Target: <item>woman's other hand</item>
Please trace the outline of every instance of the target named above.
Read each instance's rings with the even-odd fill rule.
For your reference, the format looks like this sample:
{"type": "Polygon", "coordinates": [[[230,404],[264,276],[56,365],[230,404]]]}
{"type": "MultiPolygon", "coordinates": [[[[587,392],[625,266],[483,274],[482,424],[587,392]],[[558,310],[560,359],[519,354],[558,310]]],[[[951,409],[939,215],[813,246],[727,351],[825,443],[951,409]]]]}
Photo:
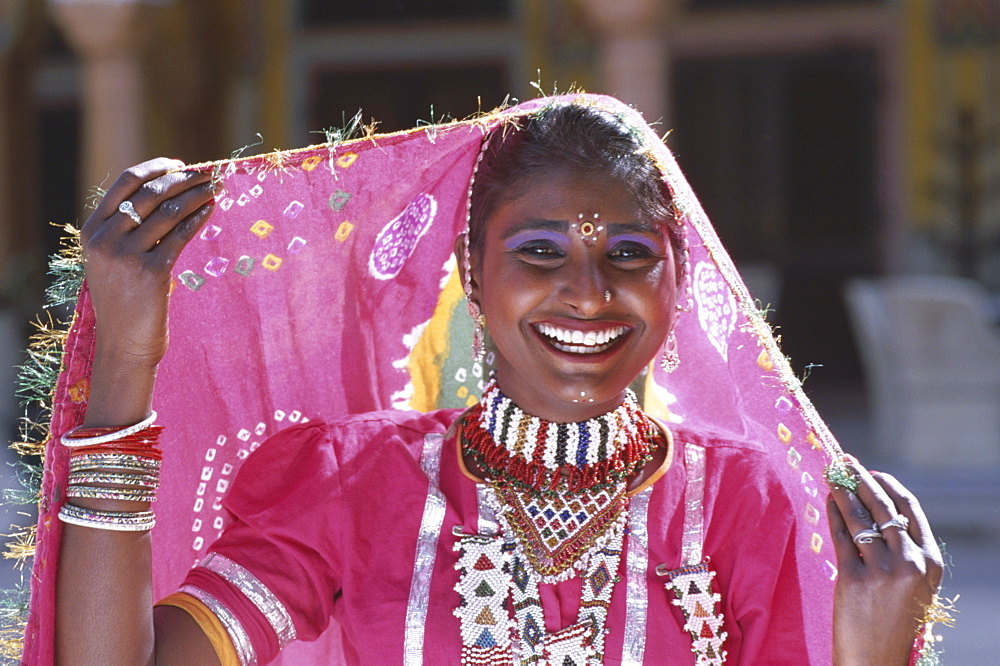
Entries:
{"type": "Polygon", "coordinates": [[[916,498],[895,477],[880,473],[871,474],[855,462],[849,466],[857,473],[858,485],[856,493],[835,484],[828,500],[828,516],[839,569],[835,592],[833,658],[838,666],[868,664],[883,666],[908,663],[912,647],[928,606],[933,602],[941,581],[943,569],[942,556],[927,520],[916,498]]]}
{"type": "Polygon", "coordinates": [[[158,158],[129,168],[116,181],[83,226],[81,234],[85,271],[97,321],[97,354],[109,362],[153,369],[167,350],[167,306],[172,268],[180,252],[209,216],[213,207],[213,187],[209,173],[179,171],[185,164],[177,160],[158,158]],[[135,217],[119,209],[124,202],[131,202],[135,217]]]}

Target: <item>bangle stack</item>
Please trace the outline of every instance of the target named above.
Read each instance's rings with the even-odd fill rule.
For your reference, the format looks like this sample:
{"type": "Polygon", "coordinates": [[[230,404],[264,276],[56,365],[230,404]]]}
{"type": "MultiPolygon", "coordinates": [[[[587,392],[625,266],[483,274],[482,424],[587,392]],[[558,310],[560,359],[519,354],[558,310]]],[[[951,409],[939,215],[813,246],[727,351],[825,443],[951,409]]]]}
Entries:
{"type": "MultiPolygon", "coordinates": [[[[164,427],[153,425],[157,415],[153,411],[150,416],[139,423],[125,428],[77,428],[66,433],[61,438],[61,443],[71,449],[69,464],[69,475],[66,496],[71,498],[148,502],[155,502],[162,456],[157,444],[164,427]]],[[[99,529],[118,531],[148,531],[155,525],[154,514],[150,510],[132,511],[104,511],[87,509],[71,504],[64,504],[59,511],[59,519],[66,523],[99,529]]]]}

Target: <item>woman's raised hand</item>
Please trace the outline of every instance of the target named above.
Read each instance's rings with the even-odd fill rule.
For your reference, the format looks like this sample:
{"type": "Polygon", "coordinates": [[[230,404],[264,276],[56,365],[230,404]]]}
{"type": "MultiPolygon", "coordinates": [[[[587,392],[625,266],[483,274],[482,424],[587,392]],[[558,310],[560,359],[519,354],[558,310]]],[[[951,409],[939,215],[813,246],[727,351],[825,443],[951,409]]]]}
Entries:
{"type": "Polygon", "coordinates": [[[941,581],[943,569],[942,556],[926,518],[916,498],[891,475],[878,473],[871,474],[853,461],[849,468],[857,473],[858,485],[856,493],[835,484],[828,500],[828,516],[839,569],[835,590],[833,662],[839,666],[851,664],[905,665],[928,606],[933,602],[941,581]]]}
{"type": "Polygon", "coordinates": [[[157,365],[167,350],[167,310],[172,268],[183,247],[196,233],[212,212],[214,191],[210,173],[178,171],[185,165],[177,160],[158,158],[127,169],[114,183],[81,230],[85,272],[96,317],[96,343],[85,426],[129,426],[142,420],[149,414],[157,365]]]}
{"type": "Polygon", "coordinates": [[[209,173],[179,171],[185,164],[177,160],[159,158],[131,167],[120,176],[83,226],[81,234],[85,272],[97,320],[98,356],[115,363],[153,368],[165,354],[167,342],[167,301],[169,294],[171,270],[180,252],[209,216],[213,207],[213,187],[209,173]]]}

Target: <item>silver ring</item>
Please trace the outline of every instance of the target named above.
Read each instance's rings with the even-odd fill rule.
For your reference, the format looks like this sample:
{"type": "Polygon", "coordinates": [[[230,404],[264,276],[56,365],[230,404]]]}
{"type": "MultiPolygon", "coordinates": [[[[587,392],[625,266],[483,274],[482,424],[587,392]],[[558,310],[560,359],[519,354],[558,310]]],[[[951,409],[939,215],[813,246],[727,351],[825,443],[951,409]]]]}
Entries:
{"type": "Polygon", "coordinates": [[[888,521],[877,527],[881,532],[890,527],[895,527],[904,531],[908,531],[909,520],[905,515],[898,514],[888,521]]]}
{"type": "Polygon", "coordinates": [[[874,539],[882,539],[883,535],[876,529],[863,529],[853,536],[853,541],[857,544],[869,544],[874,542],[874,539]]]}
{"type": "Polygon", "coordinates": [[[604,300],[606,303],[610,303],[612,298],[612,295],[609,289],[604,292],[604,300]]]}
{"type": "Polygon", "coordinates": [[[118,206],[118,211],[127,215],[135,222],[137,226],[142,224],[142,219],[136,211],[131,201],[125,200],[118,206]]]}

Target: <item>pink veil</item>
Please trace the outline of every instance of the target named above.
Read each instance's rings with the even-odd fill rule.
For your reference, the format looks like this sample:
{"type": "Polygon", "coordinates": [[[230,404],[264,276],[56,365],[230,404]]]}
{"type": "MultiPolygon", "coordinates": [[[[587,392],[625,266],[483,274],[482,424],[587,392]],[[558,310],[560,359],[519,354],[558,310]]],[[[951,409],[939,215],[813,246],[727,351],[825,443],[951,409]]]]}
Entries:
{"type": "MultiPolygon", "coordinates": [[[[580,94],[536,100],[470,120],[190,168],[216,169],[224,184],[214,216],[177,261],[170,313],[171,346],[159,372],[153,405],[165,430],[163,478],[153,534],[155,598],[172,593],[222,529],[226,518],[220,502],[240,465],[264,438],[293,423],[391,407],[425,410],[466,405],[478,398],[485,370],[470,359],[471,330],[452,254],[453,240],[466,226],[469,182],[485,134],[502,123],[553,104],[575,101],[605,107],[643,134],[682,215],[689,244],[689,302],[675,329],[681,366],[669,375],[653,364],[640,397],[649,412],[693,429],[759,443],[767,451],[800,519],[796,546],[809,651],[804,663],[828,662],[835,559],[825,519],[823,466],[841,450],[807,398],[669,151],[636,112],[612,98],[580,94]]],[[[56,517],[68,471],[64,449],[47,446],[24,663],[50,664],[53,657],[54,583],[62,524],[56,517]]],[[[94,339],[94,318],[85,286],[80,295],[54,397],[51,435],[54,439],[83,420],[94,339]]],[[[331,663],[339,649],[339,631],[333,626],[315,643],[289,646],[279,661],[286,664],[331,663]]]]}

